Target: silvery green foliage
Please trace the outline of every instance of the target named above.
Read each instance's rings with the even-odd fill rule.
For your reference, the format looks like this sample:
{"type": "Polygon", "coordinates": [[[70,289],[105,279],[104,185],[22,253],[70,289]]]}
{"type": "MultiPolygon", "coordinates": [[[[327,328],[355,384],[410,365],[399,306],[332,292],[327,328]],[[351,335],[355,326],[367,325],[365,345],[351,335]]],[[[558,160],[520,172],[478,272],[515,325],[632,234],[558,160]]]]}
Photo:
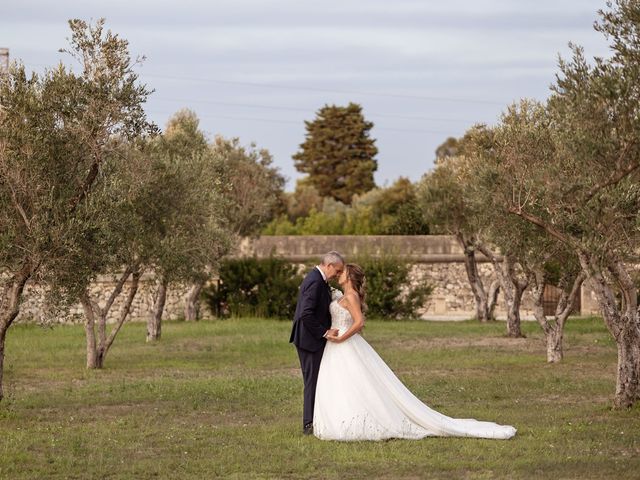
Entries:
{"type": "Polygon", "coordinates": [[[92,261],[80,262],[86,241],[92,243],[96,251],[100,250],[105,239],[98,237],[104,213],[92,199],[93,190],[107,183],[115,168],[110,161],[115,155],[120,139],[132,139],[154,132],[154,127],[147,122],[142,106],[150,92],[145,86],[138,83],[126,41],[104,28],[104,20],[91,24],[78,20],[70,20],[70,45],[66,51],[81,64],[79,73],[61,64],[45,71],[42,75],[27,74],[23,65],[13,64],[8,75],[0,79],[0,210],[0,269],[9,280],[14,272],[26,267],[31,279],[56,288],[58,293],[75,291],[93,275],[92,261]]]}
{"type": "Polygon", "coordinates": [[[632,278],[638,259],[640,196],[640,52],[640,1],[620,0],[608,3],[595,27],[610,41],[611,57],[588,60],[582,48],[572,44],[573,57],[560,60],[560,71],[547,104],[523,101],[509,108],[498,126],[481,132],[490,142],[479,142],[470,176],[481,181],[476,194],[502,212],[488,220],[488,228],[502,237],[506,248],[512,249],[529,261],[556,249],[565,252],[564,264],[572,264],[577,259],[599,302],[605,322],[618,346],[618,369],[614,404],[619,407],[633,405],[640,397],[640,331],[637,305],[638,289],[632,278]]]}

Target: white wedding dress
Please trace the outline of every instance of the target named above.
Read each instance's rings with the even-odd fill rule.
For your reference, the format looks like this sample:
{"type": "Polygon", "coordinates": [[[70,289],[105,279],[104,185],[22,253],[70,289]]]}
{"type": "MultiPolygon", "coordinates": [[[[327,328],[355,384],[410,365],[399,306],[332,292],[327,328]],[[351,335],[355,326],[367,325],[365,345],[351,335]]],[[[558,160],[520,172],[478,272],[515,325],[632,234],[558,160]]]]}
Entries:
{"type": "MultiPolygon", "coordinates": [[[[470,419],[454,419],[437,412],[423,403],[407,389],[380,357],[360,334],[356,334],[340,344],[327,342],[321,362],[316,391],[313,425],[314,436],[324,440],[356,441],[361,440],[381,440],[393,438],[418,439],[430,436],[448,436],[505,439],[513,437],[517,431],[514,427],[470,419]]],[[[334,299],[330,305],[332,328],[337,328],[342,335],[351,325],[353,320],[349,312],[334,299]]]]}

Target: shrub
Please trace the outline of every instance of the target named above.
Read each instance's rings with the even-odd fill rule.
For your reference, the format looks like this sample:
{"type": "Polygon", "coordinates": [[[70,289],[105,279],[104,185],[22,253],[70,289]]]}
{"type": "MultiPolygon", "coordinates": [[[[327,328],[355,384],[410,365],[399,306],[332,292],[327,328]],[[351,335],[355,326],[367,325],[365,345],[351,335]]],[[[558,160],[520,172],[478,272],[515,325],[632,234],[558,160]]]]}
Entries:
{"type": "Polygon", "coordinates": [[[430,232],[417,205],[414,185],[407,179],[401,178],[388,188],[376,188],[362,195],[354,195],[352,205],[346,205],[331,198],[323,198],[321,205],[319,197],[315,197],[305,190],[298,188],[294,194],[290,194],[290,202],[288,214],[276,218],[263,229],[262,235],[424,235],[430,232]],[[308,193],[310,198],[301,198],[308,193]]]}
{"type": "Polygon", "coordinates": [[[386,320],[405,318],[418,318],[418,309],[424,306],[434,287],[430,285],[412,285],[409,277],[410,267],[401,257],[387,255],[382,257],[363,256],[352,261],[358,264],[364,269],[366,276],[367,293],[366,302],[368,306],[367,317],[378,318],[386,320]]]}
{"type": "Polygon", "coordinates": [[[297,267],[282,259],[273,257],[262,259],[253,258],[231,259],[223,261],[220,267],[218,285],[213,285],[205,290],[203,295],[213,314],[220,316],[254,316],[272,318],[292,319],[295,311],[298,288],[303,278],[297,273],[297,267]]]}
{"type": "MultiPolygon", "coordinates": [[[[272,256],[264,259],[250,258],[224,260],[220,267],[218,285],[209,286],[203,293],[205,301],[213,313],[218,316],[253,316],[271,318],[292,319],[295,311],[299,285],[302,281],[302,275],[298,273],[297,267],[283,259],[272,256]]],[[[410,266],[400,257],[387,255],[382,257],[363,256],[347,261],[358,263],[365,270],[367,282],[367,317],[388,320],[418,317],[418,311],[426,302],[433,289],[431,285],[411,285],[409,277],[410,266]]]]}

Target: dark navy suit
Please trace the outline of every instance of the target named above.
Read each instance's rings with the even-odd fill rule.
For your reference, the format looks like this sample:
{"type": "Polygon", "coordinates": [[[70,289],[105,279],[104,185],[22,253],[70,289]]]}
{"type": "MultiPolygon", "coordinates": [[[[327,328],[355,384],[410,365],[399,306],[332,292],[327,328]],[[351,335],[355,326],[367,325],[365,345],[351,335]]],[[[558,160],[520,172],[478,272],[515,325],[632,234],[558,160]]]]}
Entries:
{"type": "Polygon", "coordinates": [[[331,326],[331,318],[329,308],[331,297],[329,286],[318,269],[316,268],[307,274],[300,286],[297,303],[290,340],[296,347],[300,361],[304,383],[304,393],[303,426],[313,422],[313,418],[316,386],[321,359],[326,342],[324,335],[331,326]]]}

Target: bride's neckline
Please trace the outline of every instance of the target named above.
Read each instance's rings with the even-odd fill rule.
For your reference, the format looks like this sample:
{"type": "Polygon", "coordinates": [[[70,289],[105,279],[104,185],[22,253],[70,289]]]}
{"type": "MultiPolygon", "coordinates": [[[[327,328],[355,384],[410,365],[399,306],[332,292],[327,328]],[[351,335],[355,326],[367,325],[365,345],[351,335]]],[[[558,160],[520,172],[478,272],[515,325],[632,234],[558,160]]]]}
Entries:
{"type": "Polygon", "coordinates": [[[335,300],[336,304],[344,310],[348,312],[349,312],[347,308],[343,306],[340,302],[341,302],[342,298],[344,298],[344,296],[340,298],[335,300]]]}

